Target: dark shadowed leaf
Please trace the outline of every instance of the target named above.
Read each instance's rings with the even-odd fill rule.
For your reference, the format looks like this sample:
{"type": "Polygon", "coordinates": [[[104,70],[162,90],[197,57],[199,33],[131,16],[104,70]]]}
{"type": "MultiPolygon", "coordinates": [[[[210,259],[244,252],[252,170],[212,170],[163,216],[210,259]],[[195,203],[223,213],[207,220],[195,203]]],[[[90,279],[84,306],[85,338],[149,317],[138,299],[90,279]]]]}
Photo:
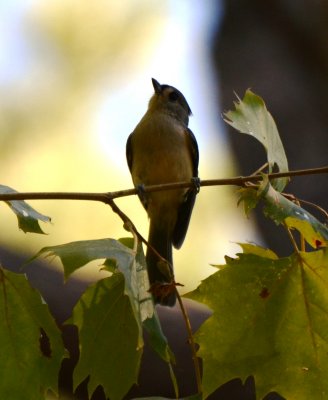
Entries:
{"type": "MultiPolygon", "coordinates": [[[[136,339],[137,344],[133,351],[129,346],[125,348],[126,352],[125,358],[131,357],[135,362],[139,359],[143,345],[143,328],[148,330],[152,347],[168,364],[174,359],[169,347],[166,338],[162,332],[149,289],[149,282],[147,272],[146,263],[141,244],[137,244],[134,250],[134,239],[125,238],[118,241],[113,239],[104,239],[74,242],[61,245],[43,248],[35,257],[42,255],[49,256],[58,256],[63,264],[66,277],[77,269],[91,261],[105,259],[104,264],[99,265],[99,269],[105,269],[114,274],[109,280],[103,280],[88,290],[82,299],[84,302],[74,310],[74,316],[73,323],[77,323],[78,327],[83,330],[85,337],[90,338],[94,333],[89,321],[87,327],[85,324],[93,312],[102,319],[103,304],[116,301],[119,306],[126,308],[124,324],[137,327],[136,339]],[[122,281],[123,288],[122,293],[117,291],[121,286],[111,284],[113,279],[118,280],[116,276],[125,277],[122,281]],[[90,310],[85,308],[85,295],[94,300],[90,305],[90,310]],[[134,353],[138,348],[138,356],[134,353]],[[99,312],[96,306],[99,302],[99,312]],[[83,314],[88,311],[88,316],[83,314]],[[80,319],[80,323],[76,322],[80,319]]],[[[108,383],[107,390],[115,396],[123,390],[128,389],[135,380],[135,368],[126,375],[122,374],[122,379],[108,383]],[[121,389],[114,388],[116,383],[121,385],[121,389]]],[[[92,361],[93,369],[98,371],[95,376],[90,382],[90,390],[94,390],[93,382],[97,387],[100,382],[106,386],[107,378],[106,373],[100,373],[100,369],[106,370],[107,366],[101,354],[96,355],[92,361]],[[102,382],[103,377],[106,382],[102,382]]],[[[104,322],[104,328],[97,333],[97,343],[107,342],[111,335],[108,330],[112,323],[120,326],[122,319],[122,315],[113,311],[109,314],[106,314],[106,318],[110,316],[110,320],[104,322]]],[[[81,359],[81,365],[77,376],[83,379],[87,373],[90,355],[85,340],[84,347],[84,352],[88,354],[86,358],[81,359]]],[[[121,341],[125,341],[123,333],[121,341]]],[[[114,336],[113,341],[118,339],[114,336]]],[[[176,383],[173,375],[173,382],[176,383]]],[[[102,353],[103,345],[100,350],[102,353]]]]}
{"type": "Polygon", "coordinates": [[[181,398],[175,399],[170,398],[153,396],[149,397],[135,398],[132,400],[202,400],[202,395],[200,394],[197,394],[193,395],[181,398]]]}
{"type": "Polygon", "coordinates": [[[36,290],[32,289],[24,275],[16,274],[0,268],[0,284],[1,288],[0,305],[0,341],[1,345],[0,360],[1,377],[0,382],[0,399],[37,399],[44,400],[46,391],[50,388],[56,392],[58,375],[62,359],[64,355],[64,350],[61,338],[61,334],[50,314],[47,305],[43,304],[40,295],[36,290]],[[46,356],[42,354],[40,348],[41,328],[47,335],[49,342],[49,347],[46,356]]]}
{"type": "Polygon", "coordinates": [[[139,368],[142,351],[142,340],[137,322],[134,315],[129,297],[125,293],[124,275],[120,273],[114,273],[111,277],[101,280],[87,289],[75,308],[70,322],[78,326],[80,343],[80,358],[74,373],[74,383],[75,387],[87,377],[90,376],[88,390],[91,395],[98,385],[102,385],[107,396],[113,400],[120,400],[133,384],[137,382],[139,368]]]}
{"type": "MultiPolygon", "coordinates": [[[[150,344],[154,350],[158,353],[163,360],[169,363],[174,362],[174,356],[168,345],[167,340],[162,331],[155,307],[150,293],[149,292],[149,283],[146,262],[141,242],[137,247],[137,251],[132,265],[128,266],[124,265],[117,265],[118,270],[124,274],[126,282],[126,292],[129,296],[131,301],[134,305],[139,323],[141,325],[148,331],[150,344]]],[[[122,238],[119,242],[132,249],[134,245],[134,240],[131,238],[122,238]]],[[[106,266],[109,260],[106,260],[105,264],[106,266]]]]}

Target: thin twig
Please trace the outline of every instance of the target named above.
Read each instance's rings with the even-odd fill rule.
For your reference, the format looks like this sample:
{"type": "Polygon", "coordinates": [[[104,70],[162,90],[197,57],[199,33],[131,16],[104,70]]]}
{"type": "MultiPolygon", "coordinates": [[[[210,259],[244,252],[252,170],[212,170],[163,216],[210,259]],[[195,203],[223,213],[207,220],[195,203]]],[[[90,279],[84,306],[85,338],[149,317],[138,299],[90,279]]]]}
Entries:
{"type": "Polygon", "coordinates": [[[199,360],[197,356],[196,349],[196,345],[193,336],[193,334],[190,321],[187,313],[181,298],[178,291],[176,289],[176,293],[180,308],[182,312],[183,318],[185,322],[186,328],[187,330],[189,343],[191,348],[192,356],[196,378],[197,388],[198,393],[200,394],[202,393],[202,389],[201,372],[199,360]]]}
{"type": "Polygon", "coordinates": [[[158,253],[158,251],[151,245],[149,243],[140,233],[135,226],[132,221],[116,204],[113,199],[109,199],[108,201],[108,205],[113,209],[111,210],[119,216],[123,223],[124,228],[129,232],[135,237],[147,246],[148,250],[149,249],[158,257],[159,261],[163,262],[168,263],[168,261],[158,253]]]}
{"type": "MultiPolygon", "coordinates": [[[[73,200],[96,201],[102,202],[110,205],[110,201],[114,199],[138,194],[138,190],[134,188],[135,189],[130,189],[111,192],[101,193],[75,192],[24,192],[19,193],[15,192],[11,193],[0,194],[0,201],[21,200],[73,200]]],[[[244,177],[238,177],[223,179],[202,180],[199,186],[215,186],[232,185],[244,187],[247,182],[258,182],[263,179],[263,175],[251,175],[244,177]]],[[[283,172],[268,174],[269,180],[284,177],[303,176],[317,174],[324,174],[328,173],[328,166],[324,167],[283,172]]],[[[194,187],[194,182],[176,182],[174,183],[162,184],[146,186],[143,189],[145,193],[167,190],[171,190],[194,187]]]]}
{"type": "Polygon", "coordinates": [[[261,173],[268,167],[269,163],[267,162],[264,164],[254,172],[253,171],[252,176],[257,175],[261,173]]]}
{"type": "Polygon", "coordinates": [[[306,200],[300,199],[298,199],[299,202],[305,204],[314,208],[321,212],[328,220],[328,214],[326,210],[325,210],[321,207],[317,205],[316,204],[306,200]]]}
{"type": "MultiPolygon", "coordinates": [[[[201,377],[199,361],[197,357],[195,343],[193,339],[191,325],[186,311],[181,298],[177,289],[175,285],[175,290],[185,323],[188,335],[189,342],[191,348],[195,371],[198,392],[201,393],[202,391],[201,377]]],[[[135,240],[135,244],[139,240],[146,244],[158,257],[161,260],[167,261],[151,246],[149,244],[138,231],[137,229],[131,220],[115,203],[111,198],[109,204],[113,211],[120,217],[124,224],[124,228],[130,232],[133,236],[135,240]]],[[[176,396],[178,395],[177,388],[175,387],[176,396]]]]}

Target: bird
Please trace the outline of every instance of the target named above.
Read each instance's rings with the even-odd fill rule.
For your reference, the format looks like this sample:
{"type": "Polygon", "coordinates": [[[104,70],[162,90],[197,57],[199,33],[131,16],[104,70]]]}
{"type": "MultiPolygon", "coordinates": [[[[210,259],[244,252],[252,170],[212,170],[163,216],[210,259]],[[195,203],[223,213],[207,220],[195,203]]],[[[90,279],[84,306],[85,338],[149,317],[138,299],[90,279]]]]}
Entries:
{"type": "Polygon", "coordinates": [[[196,139],[192,131],[188,128],[189,118],[192,114],[191,110],[183,94],[175,87],[165,84],[160,84],[156,79],[152,78],[154,93],[149,102],[147,111],[128,138],[126,146],[126,153],[127,161],[134,185],[138,190],[139,197],[149,217],[149,233],[146,260],[151,292],[155,303],[167,306],[174,306],[176,302],[176,293],[173,269],[172,246],[178,249],[183,245],[200,183],[198,175],[199,153],[196,139]],[[173,183],[191,181],[196,184],[188,188],[151,192],[145,192],[144,188],[149,185],[173,183]]]}

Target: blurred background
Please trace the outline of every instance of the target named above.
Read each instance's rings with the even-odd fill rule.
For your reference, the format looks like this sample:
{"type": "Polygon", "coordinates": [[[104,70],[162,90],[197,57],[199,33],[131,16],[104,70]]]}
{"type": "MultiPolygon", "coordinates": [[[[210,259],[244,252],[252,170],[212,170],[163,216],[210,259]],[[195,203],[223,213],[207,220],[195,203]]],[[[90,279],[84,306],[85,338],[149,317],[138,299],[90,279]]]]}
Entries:
{"type": "MultiPolygon", "coordinates": [[[[218,79],[211,62],[211,41],[222,15],[221,3],[213,1],[118,1],[99,0],[91,4],[73,0],[57,1],[17,0],[13,2],[1,2],[0,68],[0,136],[1,156],[0,182],[21,191],[110,191],[131,188],[132,184],[125,157],[125,146],[127,138],[146,111],[148,102],[153,92],[151,77],[180,89],[186,97],[194,114],[189,124],[197,138],[200,150],[200,177],[204,179],[233,176],[236,172],[220,115],[218,79]]],[[[222,262],[225,254],[233,255],[239,247],[233,243],[253,239],[253,231],[237,208],[233,188],[204,188],[199,195],[185,244],[175,255],[176,279],[185,285],[184,290],[189,290],[198,285],[199,281],[215,270],[209,264],[222,262]]],[[[11,250],[32,254],[44,246],[60,244],[70,241],[108,237],[117,238],[128,235],[123,229],[121,222],[109,207],[95,203],[68,201],[32,201],[31,205],[44,214],[51,216],[53,224],[42,227],[48,235],[42,236],[18,232],[14,215],[1,205],[0,212],[1,224],[7,228],[0,233],[0,243],[11,250]]],[[[148,217],[135,196],[117,202],[147,238],[148,217]]]]}
{"type": "MultiPolygon", "coordinates": [[[[230,177],[253,172],[265,161],[263,149],[253,139],[231,132],[222,122],[221,113],[231,108],[235,99],[234,90],[240,97],[248,87],[264,98],[277,124],[285,146],[291,169],[323,166],[327,161],[327,100],[328,93],[327,2],[305,0],[296,6],[294,1],[192,0],[170,1],[98,0],[91,3],[74,0],[16,0],[0,2],[0,182],[19,191],[111,191],[133,187],[125,158],[126,139],[145,112],[152,92],[151,77],[181,89],[194,112],[189,125],[198,139],[200,151],[200,177],[204,179],[230,177]]],[[[223,262],[224,255],[233,256],[239,249],[235,242],[254,241],[284,254],[289,252],[284,234],[270,222],[256,219],[259,228],[254,228],[253,215],[249,221],[237,207],[236,187],[203,188],[198,197],[186,240],[181,250],[175,253],[176,280],[184,284],[184,291],[194,288],[201,280],[214,271],[210,264],[223,262]]],[[[30,205],[52,218],[52,225],[42,226],[47,235],[24,234],[18,231],[14,215],[3,205],[0,209],[1,230],[0,244],[6,251],[23,253],[27,257],[35,253],[42,247],[78,240],[127,236],[120,220],[105,205],[88,202],[66,201],[33,201],[30,205]]],[[[289,188],[297,195],[327,207],[327,182],[322,176],[296,179],[289,188]]],[[[143,234],[147,237],[148,223],[146,214],[135,197],[118,200],[118,205],[127,213],[143,234]]],[[[94,266],[82,273],[94,275],[94,266]]]]}

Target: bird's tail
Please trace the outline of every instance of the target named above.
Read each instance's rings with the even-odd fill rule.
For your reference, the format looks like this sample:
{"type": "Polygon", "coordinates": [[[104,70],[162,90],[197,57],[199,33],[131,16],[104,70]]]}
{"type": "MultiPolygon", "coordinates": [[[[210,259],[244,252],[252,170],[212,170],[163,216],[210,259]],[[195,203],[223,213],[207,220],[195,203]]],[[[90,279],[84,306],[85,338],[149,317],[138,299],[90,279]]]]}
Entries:
{"type": "Polygon", "coordinates": [[[154,248],[168,263],[163,262],[150,248],[147,249],[146,260],[151,289],[155,303],[157,303],[168,306],[173,306],[176,301],[175,289],[173,285],[169,286],[173,279],[173,269],[172,246],[172,239],[166,227],[159,226],[151,221],[150,226],[148,242],[152,248],[154,248]],[[167,292],[164,284],[168,284],[167,292]]]}

